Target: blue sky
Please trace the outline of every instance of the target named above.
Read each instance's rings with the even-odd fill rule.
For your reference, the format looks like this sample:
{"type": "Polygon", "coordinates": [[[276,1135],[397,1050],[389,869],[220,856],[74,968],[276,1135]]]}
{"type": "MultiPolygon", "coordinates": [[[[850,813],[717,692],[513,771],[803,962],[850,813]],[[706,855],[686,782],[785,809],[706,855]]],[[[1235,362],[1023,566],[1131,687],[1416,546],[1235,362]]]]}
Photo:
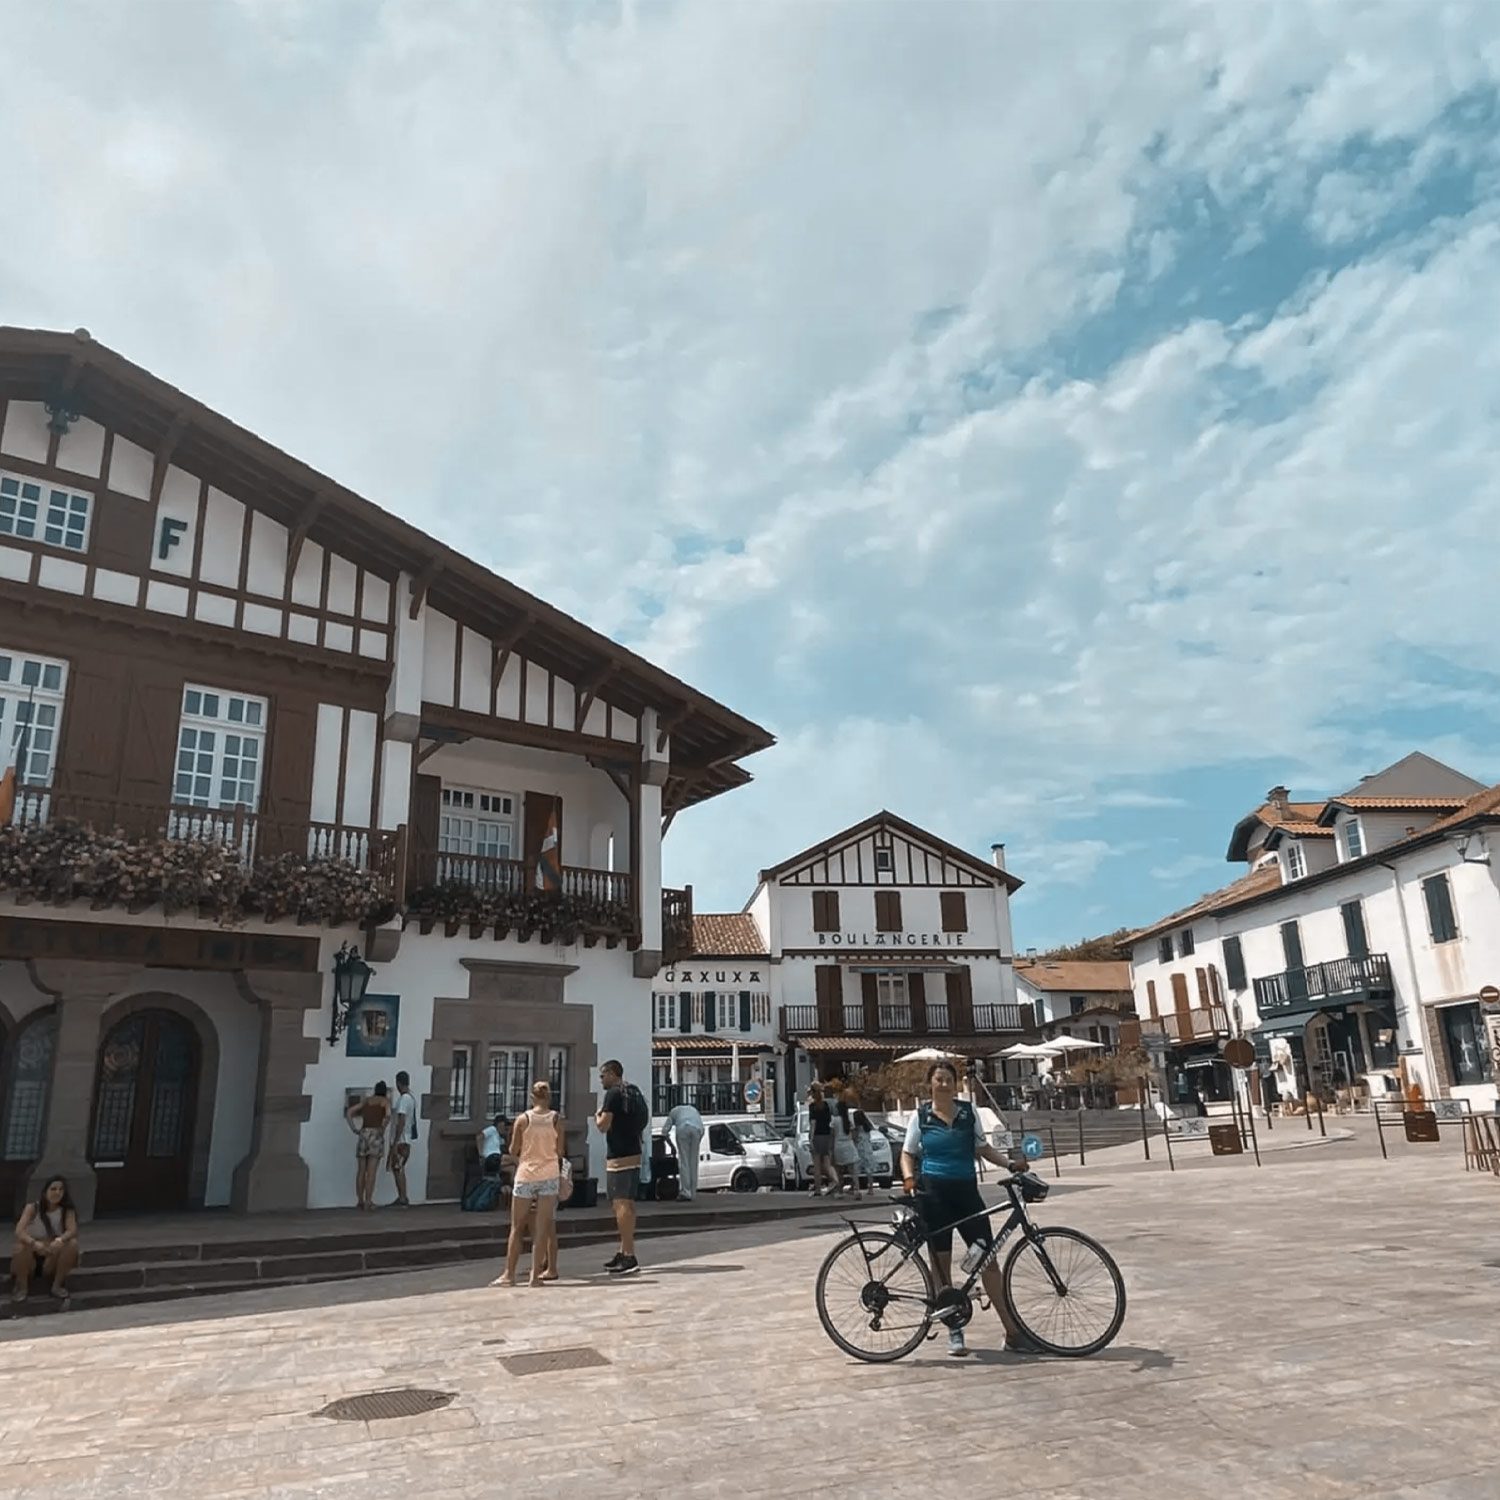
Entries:
{"type": "Polygon", "coordinates": [[[770,726],[782,743],[755,763],[756,785],[680,817],[668,842],[668,878],[694,883],[700,907],[739,905],[759,868],[884,805],[980,853],[1001,839],[1026,886],[1014,904],[1019,946],[1040,946],[1160,915],[1225,879],[1229,828],[1276,781],[1316,796],[1421,747],[1484,780],[1500,778],[1493,640],[1500,361],[1500,32],[1492,5],[1433,4],[582,5],[213,3],[130,7],[0,2],[13,64],[0,104],[9,153],[0,301],[7,322],[91,329],[99,339],[770,726]]]}

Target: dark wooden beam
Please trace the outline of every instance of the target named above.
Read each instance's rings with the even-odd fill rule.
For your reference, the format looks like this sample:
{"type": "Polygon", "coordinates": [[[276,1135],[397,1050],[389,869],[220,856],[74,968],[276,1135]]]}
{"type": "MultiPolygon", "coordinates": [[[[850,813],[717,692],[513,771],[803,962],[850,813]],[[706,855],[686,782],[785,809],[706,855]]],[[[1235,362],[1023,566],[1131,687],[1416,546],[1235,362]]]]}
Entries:
{"type": "Polygon", "coordinates": [[[158,502],[167,471],[174,453],[190,424],[186,413],[179,412],[173,419],[155,451],[150,491],[150,500],[153,505],[158,502]]]}
{"type": "Polygon", "coordinates": [[[661,828],[661,837],[665,838],[677,814],[676,808],[666,814],[662,819],[661,828]]]}
{"type": "Polygon", "coordinates": [[[656,748],[658,754],[665,750],[669,738],[692,713],[691,706],[681,705],[678,709],[659,720],[656,748]]]}
{"type": "Polygon", "coordinates": [[[286,576],[286,586],[288,593],[299,561],[301,552],[311,529],[323,512],[327,504],[327,491],[316,491],[309,501],[296,525],[290,532],[286,576]]]}
{"type": "Polygon", "coordinates": [[[579,684],[575,690],[575,732],[581,732],[595,698],[602,687],[608,682],[614,671],[614,664],[609,664],[590,677],[586,683],[579,684]]]}
{"type": "MultiPolygon", "coordinates": [[[[525,636],[533,624],[533,617],[528,613],[524,613],[505,634],[493,640],[492,683],[496,693],[512,652],[525,636]]],[[[524,703],[519,709],[524,715],[524,703]]]]}
{"type": "Polygon", "coordinates": [[[433,557],[413,579],[411,585],[411,600],[409,608],[409,618],[416,620],[426,600],[430,588],[444,568],[444,560],[440,557],[433,557]]]}

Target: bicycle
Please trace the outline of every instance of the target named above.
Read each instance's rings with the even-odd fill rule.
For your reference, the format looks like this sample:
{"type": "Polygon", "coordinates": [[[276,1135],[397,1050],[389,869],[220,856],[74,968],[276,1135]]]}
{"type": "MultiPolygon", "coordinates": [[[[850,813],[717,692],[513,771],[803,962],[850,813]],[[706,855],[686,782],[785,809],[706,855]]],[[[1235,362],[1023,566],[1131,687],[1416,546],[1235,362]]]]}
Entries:
{"type": "Polygon", "coordinates": [[[1036,1227],[1026,1207],[1047,1197],[1048,1184],[1031,1172],[1019,1172],[1003,1183],[1008,1201],[955,1222],[955,1226],[1010,1211],[1008,1219],[959,1287],[936,1288],[934,1275],[922,1253],[931,1234],[911,1200],[896,1196],[891,1229],[874,1230],[845,1218],[851,1233],[830,1251],[818,1273],[815,1298],[823,1329],[838,1347],[863,1362],[894,1362],[934,1335],[933,1320],[958,1329],[969,1323],[974,1311],[973,1288],[1016,1230],[1021,1236],[1012,1247],[1001,1274],[1005,1307],[1016,1327],[1042,1352],[1065,1357],[1085,1357],[1105,1348],[1117,1336],[1126,1312],[1124,1277],[1105,1248],[1081,1232],[1057,1226],[1036,1227]],[[851,1292],[855,1327],[845,1330],[830,1310],[830,1295],[851,1292]],[[1090,1293],[1100,1291],[1099,1310],[1090,1311],[1090,1293]],[[878,1340],[889,1335],[895,1342],[882,1346],[878,1340]]]}

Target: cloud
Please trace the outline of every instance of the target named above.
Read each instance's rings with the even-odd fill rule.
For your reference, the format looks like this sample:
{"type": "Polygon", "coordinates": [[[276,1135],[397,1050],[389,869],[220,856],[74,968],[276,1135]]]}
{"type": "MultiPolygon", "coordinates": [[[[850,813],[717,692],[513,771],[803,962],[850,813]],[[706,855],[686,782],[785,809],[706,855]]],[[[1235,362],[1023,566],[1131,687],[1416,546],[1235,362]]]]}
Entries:
{"type": "MultiPolygon", "coordinates": [[[[1500,60],[1488,7],[1389,4],[1099,7],[1081,31],[1065,8],[1042,5],[553,7],[452,0],[452,4],[161,6],[125,13],[12,6],[0,124],[33,148],[11,156],[0,280],[12,320],[92,332],[248,426],[774,727],[783,743],[756,766],[758,785],[680,817],[668,845],[668,871],[714,905],[738,901],[757,868],[884,804],[977,851],[1002,838],[1027,885],[1027,921],[1070,932],[1077,902],[1139,903],[1131,811],[1181,811],[1173,778],[1192,768],[1274,760],[1317,780],[1364,758],[1395,652],[1412,662],[1408,693],[1491,647],[1480,599],[1493,540],[1500,251],[1489,117],[1500,60]]],[[[1472,688],[1450,744],[1493,744],[1495,696],[1472,688]]]]}

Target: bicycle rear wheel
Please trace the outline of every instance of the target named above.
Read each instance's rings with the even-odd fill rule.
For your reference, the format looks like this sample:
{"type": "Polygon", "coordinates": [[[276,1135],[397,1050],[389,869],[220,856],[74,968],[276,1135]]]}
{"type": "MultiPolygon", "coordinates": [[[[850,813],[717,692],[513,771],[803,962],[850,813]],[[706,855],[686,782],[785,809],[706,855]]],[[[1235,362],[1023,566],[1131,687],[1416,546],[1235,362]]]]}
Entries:
{"type": "Polygon", "coordinates": [[[1035,1239],[1020,1238],[1006,1261],[1003,1276],[1004,1303],[1015,1325],[1044,1352],[1065,1357],[1083,1357],[1100,1351],[1116,1337],[1127,1309],[1123,1277],[1109,1253],[1090,1237],[1068,1228],[1048,1227],[1037,1229],[1035,1239]]]}
{"type": "Polygon", "coordinates": [[[919,1253],[907,1254],[907,1246],[893,1234],[877,1231],[850,1235],[836,1245],[826,1258],[817,1276],[815,1299],[822,1327],[835,1344],[849,1355],[866,1362],[892,1362],[917,1348],[927,1335],[932,1319],[933,1283],[929,1269],[919,1253]]]}

